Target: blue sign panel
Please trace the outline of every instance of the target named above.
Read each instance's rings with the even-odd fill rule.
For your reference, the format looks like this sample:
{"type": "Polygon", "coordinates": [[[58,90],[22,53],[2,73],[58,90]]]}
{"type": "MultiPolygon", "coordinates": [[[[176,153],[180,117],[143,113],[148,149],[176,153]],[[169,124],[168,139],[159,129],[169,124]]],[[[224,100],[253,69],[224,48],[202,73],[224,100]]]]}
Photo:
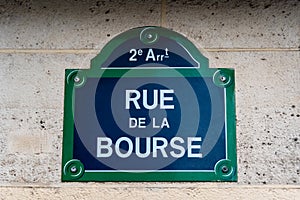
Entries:
{"type": "Polygon", "coordinates": [[[187,40],[182,36],[166,29],[154,27],[146,27],[132,30],[122,34],[111,41],[97,57],[93,59],[91,69],[87,70],[66,70],[66,85],[62,180],[67,181],[236,181],[236,161],[234,95],[234,75],[233,70],[225,69],[209,69],[207,59],[187,40]]]}

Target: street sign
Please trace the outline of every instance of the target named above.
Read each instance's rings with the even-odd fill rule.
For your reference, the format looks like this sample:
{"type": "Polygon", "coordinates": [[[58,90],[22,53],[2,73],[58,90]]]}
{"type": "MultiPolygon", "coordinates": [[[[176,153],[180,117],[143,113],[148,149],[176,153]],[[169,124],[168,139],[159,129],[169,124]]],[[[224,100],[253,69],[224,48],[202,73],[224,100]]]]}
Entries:
{"type": "Polygon", "coordinates": [[[90,69],[67,69],[65,75],[64,131],[63,140],[62,181],[237,181],[237,173],[234,81],[234,71],[230,69],[217,69],[209,68],[208,61],[189,40],[177,33],[161,27],[142,27],[127,31],[112,39],[92,61],[90,69]]]}

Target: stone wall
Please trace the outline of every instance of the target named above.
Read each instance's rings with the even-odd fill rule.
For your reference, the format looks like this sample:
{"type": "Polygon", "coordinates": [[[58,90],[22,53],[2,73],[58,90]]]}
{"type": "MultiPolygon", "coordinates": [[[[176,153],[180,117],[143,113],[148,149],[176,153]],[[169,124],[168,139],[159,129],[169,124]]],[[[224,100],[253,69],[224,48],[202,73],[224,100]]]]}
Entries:
{"type": "Polygon", "coordinates": [[[127,1],[115,0],[111,1],[73,0],[62,1],[0,0],[0,185],[0,199],[97,199],[185,199],[216,199],[222,197],[237,199],[296,199],[300,197],[300,36],[300,4],[298,0],[237,1],[196,1],[157,0],[147,1],[143,0],[127,1]],[[162,26],[183,34],[195,44],[210,60],[210,67],[226,67],[235,68],[236,77],[237,142],[238,164],[238,183],[73,183],[61,183],[60,176],[63,120],[64,70],[68,68],[89,68],[90,61],[108,41],[118,34],[131,28],[150,25],[162,26]]]}

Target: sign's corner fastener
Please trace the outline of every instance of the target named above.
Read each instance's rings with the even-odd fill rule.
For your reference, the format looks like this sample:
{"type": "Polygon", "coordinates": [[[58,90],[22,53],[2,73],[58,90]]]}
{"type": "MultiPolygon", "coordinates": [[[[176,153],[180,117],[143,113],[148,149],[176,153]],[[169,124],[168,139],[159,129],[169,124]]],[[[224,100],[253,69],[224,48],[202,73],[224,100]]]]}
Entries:
{"type": "Polygon", "coordinates": [[[63,179],[66,180],[71,180],[78,179],[82,177],[84,173],[85,172],[83,163],[79,160],[75,159],[71,159],[64,165],[63,172],[63,179]]]}

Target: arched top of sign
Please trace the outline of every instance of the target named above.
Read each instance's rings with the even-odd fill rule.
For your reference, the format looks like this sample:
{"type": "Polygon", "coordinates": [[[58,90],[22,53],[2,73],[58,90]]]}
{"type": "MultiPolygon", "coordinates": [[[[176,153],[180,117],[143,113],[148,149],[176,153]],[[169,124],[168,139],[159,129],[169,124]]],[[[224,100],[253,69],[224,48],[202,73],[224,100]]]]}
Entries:
{"type": "Polygon", "coordinates": [[[173,31],[160,27],[142,27],[138,28],[135,28],[120,34],[111,40],[91,62],[91,68],[95,70],[100,69],[144,69],[177,68],[181,69],[190,68],[194,68],[200,71],[204,70],[208,68],[208,59],[201,54],[194,44],[182,35],[173,31]]]}

